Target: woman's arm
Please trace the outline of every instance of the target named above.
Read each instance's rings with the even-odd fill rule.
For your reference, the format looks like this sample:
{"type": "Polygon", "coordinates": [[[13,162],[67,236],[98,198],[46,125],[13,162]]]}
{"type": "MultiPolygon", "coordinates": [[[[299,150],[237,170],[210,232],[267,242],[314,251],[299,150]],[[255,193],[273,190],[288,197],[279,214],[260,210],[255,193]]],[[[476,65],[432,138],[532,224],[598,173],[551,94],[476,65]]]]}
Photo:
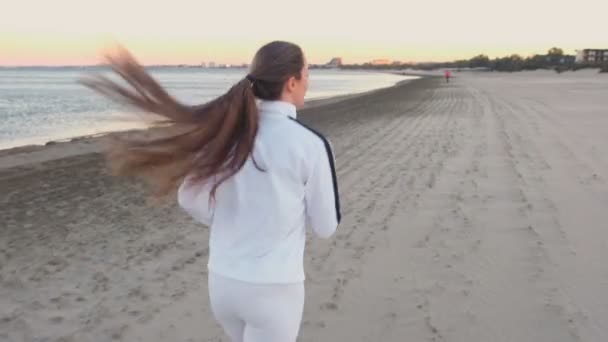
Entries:
{"type": "Polygon", "coordinates": [[[187,176],[178,189],[178,204],[190,215],[197,221],[210,227],[213,219],[213,208],[210,199],[210,193],[212,186],[212,181],[200,182],[196,182],[192,180],[191,176],[187,176]]]}

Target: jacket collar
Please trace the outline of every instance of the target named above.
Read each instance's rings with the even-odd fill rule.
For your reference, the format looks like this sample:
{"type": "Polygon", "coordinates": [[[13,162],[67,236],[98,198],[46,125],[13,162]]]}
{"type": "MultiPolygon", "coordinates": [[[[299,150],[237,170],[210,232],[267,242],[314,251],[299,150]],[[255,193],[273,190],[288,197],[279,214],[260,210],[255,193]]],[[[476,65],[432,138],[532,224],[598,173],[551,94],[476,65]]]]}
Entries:
{"type": "Polygon", "coordinates": [[[296,106],[291,103],[283,101],[271,101],[263,100],[258,103],[258,108],[261,114],[261,115],[280,116],[287,116],[296,119],[297,117],[296,106]]]}

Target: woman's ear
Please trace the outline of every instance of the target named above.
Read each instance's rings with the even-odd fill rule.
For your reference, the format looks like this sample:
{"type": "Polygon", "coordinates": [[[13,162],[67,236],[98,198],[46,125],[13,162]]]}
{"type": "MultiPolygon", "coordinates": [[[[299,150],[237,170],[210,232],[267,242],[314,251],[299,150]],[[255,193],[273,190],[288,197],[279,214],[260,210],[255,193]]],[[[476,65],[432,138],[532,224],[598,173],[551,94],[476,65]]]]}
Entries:
{"type": "Polygon", "coordinates": [[[297,84],[295,76],[292,76],[288,79],[287,84],[287,90],[291,93],[292,91],[293,93],[296,88],[297,84]]]}

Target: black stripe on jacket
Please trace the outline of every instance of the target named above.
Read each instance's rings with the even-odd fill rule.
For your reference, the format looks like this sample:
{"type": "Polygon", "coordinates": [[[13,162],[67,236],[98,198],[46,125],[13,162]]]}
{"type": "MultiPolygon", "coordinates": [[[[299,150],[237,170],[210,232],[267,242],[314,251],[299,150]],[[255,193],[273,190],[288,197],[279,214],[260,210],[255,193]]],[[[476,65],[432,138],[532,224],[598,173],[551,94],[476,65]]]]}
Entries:
{"type": "Polygon", "coordinates": [[[336,215],[338,223],[341,221],[340,202],[339,197],[337,177],[335,166],[335,161],[331,146],[328,140],[321,133],[310,127],[298,120],[290,117],[292,120],[316,135],[323,141],[328,158],[332,175],[333,187],[334,194],[336,215]]]}

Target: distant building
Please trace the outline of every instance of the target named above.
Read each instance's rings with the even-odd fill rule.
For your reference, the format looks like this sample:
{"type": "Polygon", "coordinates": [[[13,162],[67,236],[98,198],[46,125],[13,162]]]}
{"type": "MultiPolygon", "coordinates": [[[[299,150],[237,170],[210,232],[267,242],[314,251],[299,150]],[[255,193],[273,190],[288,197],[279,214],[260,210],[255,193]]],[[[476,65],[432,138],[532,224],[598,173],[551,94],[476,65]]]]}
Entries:
{"type": "Polygon", "coordinates": [[[577,50],[577,54],[575,59],[576,63],[588,63],[593,64],[608,63],[608,49],[584,49],[582,50],[577,50]]]}
{"type": "Polygon", "coordinates": [[[373,59],[370,64],[373,65],[387,65],[391,64],[391,61],[387,59],[373,59]]]}
{"type": "Polygon", "coordinates": [[[209,62],[208,67],[210,68],[214,68],[216,67],[216,63],[214,62],[209,62]]]}
{"type": "Polygon", "coordinates": [[[559,56],[546,56],[545,58],[546,62],[553,64],[571,64],[575,63],[576,59],[576,56],[572,55],[563,55],[559,56]]]}
{"type": "Polygon", "coordinates": [[[343,62],[341,57],[333,57],[330,62],[328,62],[325,66],[332,68],[336,68],[342,66],[343,62]]]}
{"type": "Polygon", "coordinates": [[[565,55],[560,59],[560,63],[563,64],[571,64],[575,63],[576,57],[577,56],[571,55],[565,55]]]}
{"type": "Polygon", "coordinates": [[[207,63],[205,62],[201,62],[200,67],[203,68],[207,68],[207,63]]]}

